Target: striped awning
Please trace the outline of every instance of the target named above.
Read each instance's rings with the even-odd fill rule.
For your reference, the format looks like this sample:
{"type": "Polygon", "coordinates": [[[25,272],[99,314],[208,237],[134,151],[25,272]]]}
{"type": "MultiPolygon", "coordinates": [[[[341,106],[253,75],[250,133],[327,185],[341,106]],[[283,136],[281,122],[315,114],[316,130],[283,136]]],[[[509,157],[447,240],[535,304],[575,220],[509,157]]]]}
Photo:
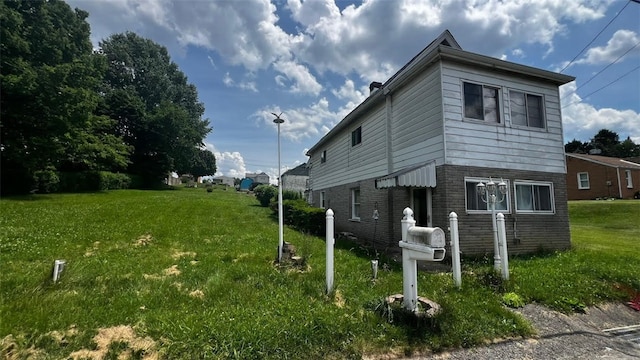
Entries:
{"type": "Polygon", "coordinates": [[[411,187],[436,187],[436,177],[435,162],[431,160],[431,162],[405,168],[385,176],[376,180],[376,188],[381,189],[400,186],[411,187]]]}

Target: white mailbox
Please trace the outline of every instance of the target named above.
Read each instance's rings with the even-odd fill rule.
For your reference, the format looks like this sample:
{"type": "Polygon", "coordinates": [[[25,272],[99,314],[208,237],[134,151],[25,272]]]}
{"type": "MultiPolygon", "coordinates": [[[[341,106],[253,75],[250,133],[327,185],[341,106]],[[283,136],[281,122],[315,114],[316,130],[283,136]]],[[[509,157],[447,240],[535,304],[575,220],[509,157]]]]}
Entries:
{"type": "Polygon", "coordinates": [[[418,295],[417,290],[417,261],[442,261],[445,256],[445,251],[446,239],[444,231],[440,228],[422,227],[415,226],[415,221],[413,218],[413,211],[409,208],[405,208],[403,212],[404,216],[402,223],[402,240],[398,243],[402,250],[403,266],[403,275],[404,307],[414,312],[416,308],[418,295]]]}

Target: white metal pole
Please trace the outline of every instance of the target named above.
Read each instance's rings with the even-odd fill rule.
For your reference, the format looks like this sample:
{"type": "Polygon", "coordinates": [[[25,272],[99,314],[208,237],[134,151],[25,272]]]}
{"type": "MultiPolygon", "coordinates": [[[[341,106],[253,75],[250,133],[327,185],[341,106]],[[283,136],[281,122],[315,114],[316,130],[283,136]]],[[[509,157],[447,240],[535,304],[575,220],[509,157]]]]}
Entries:
{"type": "Polygon", "coordinates": [[[334,275],[334,245],[335,241],[334,236],[334,212],[329,208],[326,212],[326,280],[327,294],[329,294],[333,291],[334,275]]]}
{"type": "Polygon", "coordinates": [[[491,207],[492,227],[493,231],[494,245],[494,270],[499,271],[501,267],[501,262],[499,246],[496,219],[495,205],[496,203],[496,194],[490,194],[489,199],[491,207]]]}
{"type": "Polygon", "coordinates": [[[452,267],[454,282],[457,288],[461,288],[461,272],[460,257],[459,244],[458,221],[458,217],[455,212],[451,212],[449,216],[450,222],[450,231],[452,252],[452,256],[453,268],[452,267]]]}
{"type": "Polygon", "coordinates": [[[509,280],[508,255],[506,237],[505,217],[502,213],[498,213],[497,216],[498,234],[500,241],[501,249],[501,253],[502,259],[501,257],[502,269],[502,278],[505,280],[509,280]]]}
{"type": "Polygon", "coordinates": [[[282,262],[283,246],[283,218],[282,195],[281,168],[281,161],[280,138],[280,126],[283,121],[279,118],[273,121],[277,121],[278,137],[278,206],[279,228],[279,235],[278,258],[278,262],[282,262]]]}

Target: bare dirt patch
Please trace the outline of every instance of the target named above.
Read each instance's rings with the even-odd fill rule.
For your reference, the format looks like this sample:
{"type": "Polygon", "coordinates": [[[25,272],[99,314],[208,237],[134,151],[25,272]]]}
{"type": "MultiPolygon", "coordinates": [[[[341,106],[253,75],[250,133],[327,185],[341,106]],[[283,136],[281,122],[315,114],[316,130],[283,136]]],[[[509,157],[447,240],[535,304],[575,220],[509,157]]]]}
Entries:
{"type": "Polygon", "coordinates": [[[135,240],[133,244],[135,248],[136,247],[141,247],[146,246],[151,244],[153,240],[153,238],[151,234],[143,234],[135,240]]]}
{"type": "Polygon", "coordinates": [[[168,268],[163,270],[164,275],[169,276],[176,276],[181,274],[181,272],[178,268],[178,265],[172,265],[172,266],[168,268]]]}
{"type": "Polygon", "coordinates": [[[182,259],[180,258],[187,257],[194,258],[198,255],[194,252],[186,251],[187,252],[173,251],[175,252],[171,255],[172,259],[177,260],[182,259]]]}
{"type": "Polygon", "coordinates": [[[130,359],[134,354],[144,360],[155,360],[159,358],[156,348],[156,342],[149,337],[138,337],[131,326],[120,325],[120,326],[99,329],[97,335],[92,339],[96,344],[96,350],[81,349],[70,354],[69,358],[76,360],[84,359],[101,360],[105,358],[109,352],[109,348],[112,343],[123,343],[128,345],[118,355],[118,359],[130,359]]]}
{"type": "Polygon", "coordinates": [[[189,296],[200,299],[204,299],[205,296],[203,291],[202,291],[198,289],[189,293],[189,296]]]}

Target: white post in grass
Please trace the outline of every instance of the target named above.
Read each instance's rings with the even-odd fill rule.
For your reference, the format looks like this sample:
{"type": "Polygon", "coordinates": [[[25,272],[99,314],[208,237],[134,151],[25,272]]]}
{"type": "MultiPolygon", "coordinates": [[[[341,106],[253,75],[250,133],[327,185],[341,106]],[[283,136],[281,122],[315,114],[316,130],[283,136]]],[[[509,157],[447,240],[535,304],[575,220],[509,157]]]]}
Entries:
{"type": "Polygon", "coordinates": [[[461,287],[461,273],[460,256],[459,243],[458,220],[458,215],[454,212],[449,213],[450,225],[451,248],[452,254],[452,269],[455,286],[459,288],[461,287]]]}
{"type": "Polygon", "coordinates": [[[334,275],[334,246],[335,242],[334,235],[334,213],[330,208],[326,212],[326,282],[327,294],[329,294],[333,291],[334,275]]]}
{"type": "Polygon", "coordinates": [[[496,271],[500,271],[501,265],[501,259],[499,245],[496,217],[496,203],[502,203],[507,197],[507,191],[508,191],[506,183],[502,180],[496,185],[490,177],[486,185],[482,182],[479,182],[476,186],[476,191],[480,196],[481,200],[487,204],[488,208],[491,212],[492,224],[494,243],[494,268],[496,271]]]}
{"type": "Polygon", "coordinates": [[[278,138],[278,188],[278,207],[279,229],[278,257],[278,263],[282,262],[283,247],[284,243],[283,238],[283,219],[282,192],[281,169],[281,162],[280,139],[280,125],[285,121],[279,117],[283,114],[278,115],[271,113],[277,117],[272,121],[277,124],[278,138]]]}
{"type": "Polygon", "coordinates": [[[505,280],[509,280],[509,274],[508,255],[506,238],[506,234],[505,219],[503,213],[498,213],[497,218],[498,236],[500,240],[501,253],[502,269],[502,278],[505,280]]]}

